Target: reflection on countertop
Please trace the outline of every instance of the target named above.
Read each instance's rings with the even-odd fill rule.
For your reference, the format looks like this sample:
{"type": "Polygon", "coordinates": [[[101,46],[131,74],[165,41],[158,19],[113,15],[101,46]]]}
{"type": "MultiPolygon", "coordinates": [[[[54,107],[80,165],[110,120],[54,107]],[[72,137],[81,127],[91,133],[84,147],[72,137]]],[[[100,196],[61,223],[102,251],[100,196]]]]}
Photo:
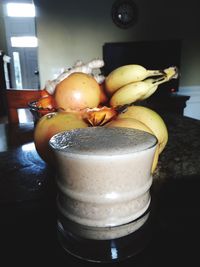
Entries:
{"type": "Polygon", "coordinates": [[[169,134],[169,139],[167,145],[161,154],[159,160],[158,166],[153,178],[162,180],[172,178],[179,178],[200,175],[200,120],[195,119],[179,115],[177,115],[170,113],[172,114],[160,114],[164,120],[167,126],[169,134]]]}

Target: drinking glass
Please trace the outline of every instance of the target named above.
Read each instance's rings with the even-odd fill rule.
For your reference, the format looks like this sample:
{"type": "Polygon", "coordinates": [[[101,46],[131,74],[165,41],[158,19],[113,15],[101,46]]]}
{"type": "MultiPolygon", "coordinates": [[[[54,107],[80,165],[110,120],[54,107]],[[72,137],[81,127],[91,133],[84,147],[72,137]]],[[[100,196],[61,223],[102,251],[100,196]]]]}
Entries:
{"type": "Polygon", "coordinates": [[[138,130],[118,127],[114,128],[96,127],[89,127],[82,129],[76,129],[59,133],[53,136],[49,142],[55,158],[57,191],[58,227],[58,238],[63,248],[68,252],[76,257],[90,261],[99,262],[103,262],[118,261],[136,254],[144,247],[147,242],[148,230],[148,221],[150,213],[150,205],[151,201],[150,188],[152,184],[151,168],[154,157],[157,144],[157,139],[151,134],[138,130]]]}

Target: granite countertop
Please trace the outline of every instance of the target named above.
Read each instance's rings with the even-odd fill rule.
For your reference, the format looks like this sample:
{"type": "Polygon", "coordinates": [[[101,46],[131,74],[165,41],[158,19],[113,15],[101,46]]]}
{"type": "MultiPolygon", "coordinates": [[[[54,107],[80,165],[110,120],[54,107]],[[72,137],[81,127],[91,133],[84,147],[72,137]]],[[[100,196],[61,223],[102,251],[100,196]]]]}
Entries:
{"type": "Polygon", "coordinates": [[[167,144],[160,156],[157,168],[154,174],[154,178],[163,180],[169,178],[180,178],[192,176],[196,176],[200,175],[200,120],[198,120],[183,116],[174,114],[160,114],[164,120],[167,126],[169,135],[169,139],[167,144]]]}

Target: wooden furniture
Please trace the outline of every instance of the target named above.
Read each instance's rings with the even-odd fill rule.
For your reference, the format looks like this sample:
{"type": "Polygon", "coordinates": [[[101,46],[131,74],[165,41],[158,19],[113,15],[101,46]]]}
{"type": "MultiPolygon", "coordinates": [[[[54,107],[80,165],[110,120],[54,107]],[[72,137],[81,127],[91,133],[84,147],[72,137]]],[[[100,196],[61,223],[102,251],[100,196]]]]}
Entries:
{"type": "Polygon", "coordinates": [[[28,89],[20,89],[22,90],[16,89],[6,89],[7,110],[8,114],[8,121],[11,123],[19,123],[18,109],[28,109],[28,103],[35,100],[39,99],[41,95],[41,91],[40,90],[28,89]]]}
{"type": "Polygon", "coordinates": [[[175,93],[176,94],[172,94],[163,96],[153,96],[148,99],[145,101],[143,102],[150,108],[151,108],[161,114],[166,113],[166,114],[171,113],[181,115],[183,116],[184,114],[184,108],[185,108],[187,104],[186,103],[190,98],[190,96],[178,95],[175,93]]]}

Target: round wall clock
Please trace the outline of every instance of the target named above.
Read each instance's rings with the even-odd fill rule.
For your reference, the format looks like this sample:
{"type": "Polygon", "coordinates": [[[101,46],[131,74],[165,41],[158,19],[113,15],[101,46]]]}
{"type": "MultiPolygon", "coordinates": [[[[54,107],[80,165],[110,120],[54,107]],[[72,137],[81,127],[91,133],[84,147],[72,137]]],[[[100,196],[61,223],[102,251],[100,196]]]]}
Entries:
{"type": "Polygon", "coordinates": [[[134,24],[136,23],[138,16],[138,12],[136,4],[131,0],[116,0],[113,4],[112,6],[111,13],[113,21],[118,27],[123,28],[128,28],[134,24]]]}

